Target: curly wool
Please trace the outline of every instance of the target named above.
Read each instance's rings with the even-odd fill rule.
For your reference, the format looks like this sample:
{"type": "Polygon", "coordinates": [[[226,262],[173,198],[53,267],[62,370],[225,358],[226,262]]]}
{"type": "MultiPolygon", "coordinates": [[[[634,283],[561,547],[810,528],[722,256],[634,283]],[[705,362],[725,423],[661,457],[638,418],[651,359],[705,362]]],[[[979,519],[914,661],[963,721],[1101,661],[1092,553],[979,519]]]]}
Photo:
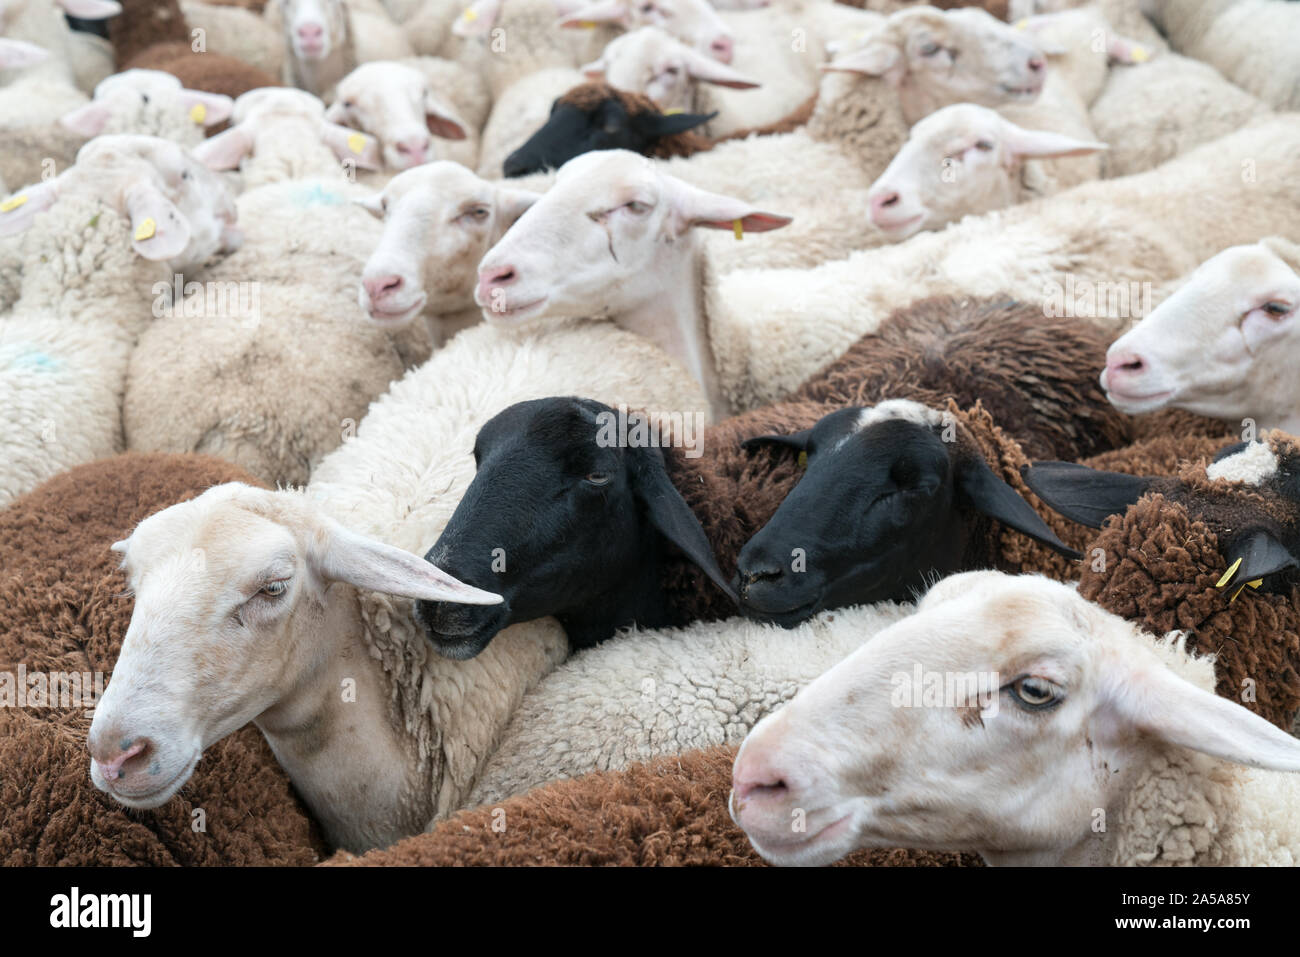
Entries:
{"type": "MultiPolygon", "coordinates": [[[[178,797],[158,809],[136,812],[120,806],[90,782],[86,744],[90,718],[81,710],[0,707],[0,863],[7,865],[307,865],[319,859],[324,844],[260,733],[250,725],[212,747],[178,797]],[[205,815],[205,830],[194,830],[195,810],[205,815]]],[[[146,516],[228,480],[256,483],[247,473],[210,456],[127,455],[102,460],[64,472],[0,512],[0,672],[14,673],[20,663],[33,672],[112,672],[133,611],[117,556],[108,549],[146,516]]]]}
{"type": "MultiPolygon", "coordinates": [[[[357,856],[341,852],[324,863],[329,866],[766,866],[726,811],[735,747],[717,747],[658,759],[617,772],[596,772],[577,779],[556,782],[498,804],[460,812],[427,833],[409,838],[389,848],[357,856]]],[[[841,862],[846,866],[982,866],[977,855],[918,851],[884,850],[855,853],[841,862]]]]}

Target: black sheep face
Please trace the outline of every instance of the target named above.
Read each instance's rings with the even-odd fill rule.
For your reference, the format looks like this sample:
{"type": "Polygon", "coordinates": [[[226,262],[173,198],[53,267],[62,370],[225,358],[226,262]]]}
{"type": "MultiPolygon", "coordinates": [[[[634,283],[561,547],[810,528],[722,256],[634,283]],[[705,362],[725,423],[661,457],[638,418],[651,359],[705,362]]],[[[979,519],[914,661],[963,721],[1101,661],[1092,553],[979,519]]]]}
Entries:
{"type": "Polygon", "coordinates": [[[517,177],[560,167],[574,157],[590,151],[624,149],[649,156],[662,138],[687,131],[707,121],[713,115],[683,114],[666,115],[653,111],[632,114],[618,98],[611,97],[602,100],[590,109],[584,109],[560,99],[554,103],[548,120],[520,147],[508,156],[503,165],[505,177],[517,177]]]}
{"type": "Polygon", "coordinates": [[[420,602],[416,611],[437,650],[447,658],[468,659],[480,653],[501,629],[511,624],[554,614],[565,627],[573,648],[593,644],[633,621],[651,627],[663,624],[664,600],[658,589],[658,560],[666,540],[677,546],[725,588],[726,584],[698,522],[668,479],[659,447],[622,447],[607,441],[613,409],[591,400],[570,397],[541,399],[514,404],[490,420],[478,434],[474,452],[478,472],[437,542],[424,557],[441,568],[456,568],[464,581],[490,582],[504,603],[474,609],[448,602],[420,602]]]}
{"type": "Polygon", "coordinates": [[[787,436],[763,436],[745,444],[784,444],[806,458],[806,473],[769,522],[745,546],[739,555],[737,588],[743,613],[790,627],[821,610],[853,604],[914,598],[936,576],[962,570],[968,543],[981,515],[990,517],[1064,552],[1072,555],[1020,496],[996,476],[941,413],[912,402],[894,401],[871,408],[848,408],[831,413],[809,430],[787,436]]]}

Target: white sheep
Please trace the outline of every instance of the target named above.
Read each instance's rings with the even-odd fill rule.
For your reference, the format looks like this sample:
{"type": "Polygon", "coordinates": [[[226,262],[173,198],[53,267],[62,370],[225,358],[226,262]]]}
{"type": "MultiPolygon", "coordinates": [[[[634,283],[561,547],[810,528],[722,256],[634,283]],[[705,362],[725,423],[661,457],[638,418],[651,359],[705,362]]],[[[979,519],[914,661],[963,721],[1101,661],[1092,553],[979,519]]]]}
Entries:
{"type": "Polygon", "coordinates": [[[249,721],[256,721],[332,844],[355,851],[390,844],[460,807],[522,694],[564,657],[567,643],[557,622],[545,619],[509,628],[472,661],[439,658],[413,615],[411,598],[427,593],[384,573],[395,562],[405,570],[432,568],[418,556],[436,539],[473,476],[472,448],[480,426],[503,408],[526,398],[574,393],[651,410],[699,408],[703,400],[684,372],[666,365],[654,345],[605,323],[574,323],[513,337],[483,325],[466,331],[376,402],[354,436],[321,464],[305,494],[225,485],[150,518],[121,547],[136,595],[136,610],[108,691],[98,705],[90,743],[96,763],[127,773],[126,786],[140,781],[118,742],[143,737],[174,781],[133,806],[157,806],[183,785],[200,751],[249,721]],[[220,643],[237,607],[259,661],[206,676],[202,695],[186,691],[197,662],[220,643]],[[343,573],[341,563],[328,559],[337,543],[347,551],[388,557],[363,577],[343,573]],[[219,626],[177,628],[183,606],[219,626]],[[298,735],[303,717],[311,717],[320,735],[298,735]],[[141,682],[173,669],[177,680],[141,682]],[[274,613],[246,601],[277,600],[274,613]],[[181,577],[151,575],[164,563],[181,577]],[[340,681],[357,693],[340,696],[340,681]],[[178,734],[178,721],[194,731],[178,734]]]}
{"type": "Polygon", "coordinates": [[[128,356],[140,332],[165,305],[174,270],[187,267],[237,243],[233,201],[215,176],[173,143],[146,137],[102,136],[82,149],[76,165],[57,177],[21,191],[0,203],[0,236],[23,232],[19,249],[21,272],[12,309],[0,317],[0,402],[9,412],[9,427],[0,438],[0,505],[65,468],[122,450],[121,403],[128,356]]]}
{"type": "Polygon", "coordinates": [[[1281,0],[1141,0],[1141,9],[1166,35],[1175,50],[1209,63],[1230,80],[1278,110],[1300,110],[1300,68],[1295,65],[1296,44],[1300,41],[1300,8],[1281,0]]]}
{"type": "Polygon", "coordinates": [[[1300,861],[1300,777],[1288,772],[1300,771],[1300,742],[1241,705],[1215,694],[1213,658],[1192,656],[1178,632],[1160,639],[1086,601],[1072,587],[1040,577],[974,572],[945,578],[925,596],[914,615],[890,627],[801,691],[788,705],[761,721],[742,745],[733,768],[732,815],[767,861],[789,865],[828,864],[856,848],[901,846],[978,852],[992,865],[1287,865],[1300,861]]]}
{"type": "Polygon", "coordinates": [[[5,0],[0,5],[0,33],[8,42],[9,52],[0,64],[0,125],[7,129],[48,124],[54,118],[85,103],[86,93],[102,77],[97,66],[77,72],[74,57],[85,57],[87,50],[74,40],[63,14],[68,13],[90,19],[102,19],[120,14],[121,6],[112,0],[5,0]],[[36,56],[31,47],[39,48],[46,55],[36,56]]]}
{"type": "Polygon", "coordinates": [[[361,63],[410,57],[415,54],[402,30],[391,22],[381,8],[352,9],[357,0],[279,0],[266,11],[267,19],[276,18],[280,21],[285,52],[283,78],[286,83],[312,92],[328,101],[335,85],[361,63]]]}
{"type": "Polygon", "coordinates": [[[1040,158],[1081,156],[1105,149],[1107,145],[1051,131],[1022,128],[991,109],[970,104],[955,104],[938,110],[914,125],[905,144],[868,192],[871,220],[893,241],[899,241],[921,231],[937,229],[966,215],[983,213],[1056,193],[1067,184],[1058,183],[1040,164],[1040,158]]]}
{"type": "Polygon", "coordinates": [[[704,312],[701,252],[694,238],[697,228],[758,232],[783,227],[790,218],[759,210],[743,200],[698,189],[661,172],[651,161],[625,150],[594,151],[573,158],[560,170],[554,186],[535,203],[481,260],[475,299],[489,323],[504,326],[579,315],[613,319],[620,326],[651,338],[686,367],[705,391],[716,419],[730,413],[719,385],[704,312]]]}
{"type": "Polygon", "coordinates": [[[1153,308],[1151,287],[1185,275],[1224,246],[1256,241],[1261,236],[1290,234],[1299,211],[1294,183],[1300,174],[1300,124],[1288,115],[1259,121],[1236,133],[1203,146],[1144,174],[1084,184],[1052,197],[966,219],[939,232],[918,235],[904,243],[860,252],[810,269],[736,269],[706,284],[709,335],[724,390],[736,408],[749,408],[785,395],[900,306],[930,295],[1007,295],[1119,331],[1153,308]]]}
{"type": "Polygon", "coordinates": [[[1129,415],[1165,408],[1180,408],[1231,423],[1235,427],[1248,420],[1260,429],[1278,428],[1300,435],[1300,397],[1293,365],[1300,349],[1300,244],[1273,236],[1258,243],[1226,249],[1206,261],[1156,309],[1112,344],[1100,382],[1112,403],[1129,415]]]}
{"type": "Polygon", "coordinates": [[[739,743],[761,718],[793,697],[796,692],[886,627],[912,613],[912,605],[887,602],[824,612],[790,630],[741,618],[656,630],[630,629],[603,644],[577,653],[526,693],[468,798],[467,806],[495,803],[552,780],[575,777],[595,770],[619,770],[633,763],[698,748],[739,743]]]}

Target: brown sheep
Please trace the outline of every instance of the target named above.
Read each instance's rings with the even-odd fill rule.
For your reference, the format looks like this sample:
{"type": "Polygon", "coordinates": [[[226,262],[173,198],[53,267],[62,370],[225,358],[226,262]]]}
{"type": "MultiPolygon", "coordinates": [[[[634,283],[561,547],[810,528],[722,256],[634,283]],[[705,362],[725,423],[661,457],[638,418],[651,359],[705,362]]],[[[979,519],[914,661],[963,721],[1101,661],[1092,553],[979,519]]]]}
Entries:
{"type": "MultiPolygon", "coordinates": [[[[260,733],[250,725],[215,746],[178,798],[153,811],[127,811],[91,783],[86,739],[91,717],[80,708],[0,707],[0,863],[7,865],[162,865],[309,864],[319,859],[324,844],[260,733]]],[[[20,665],[28,673],[111,673],[133,610],[116,554],[108,549],[146,516],[222,482],[257,480],[221,459],[197,455],[127,454],[80,466],[58,475],[0,512],[0,695],[9,675],[14,693],[20,665]]]]}

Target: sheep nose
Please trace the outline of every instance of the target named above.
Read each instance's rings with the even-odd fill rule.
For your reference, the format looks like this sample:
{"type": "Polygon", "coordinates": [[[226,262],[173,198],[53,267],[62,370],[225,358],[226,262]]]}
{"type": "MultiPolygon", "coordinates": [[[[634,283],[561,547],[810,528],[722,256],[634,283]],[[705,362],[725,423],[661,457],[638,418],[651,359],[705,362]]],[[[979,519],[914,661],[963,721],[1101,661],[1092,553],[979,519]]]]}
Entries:
{"type": "Polygon", "coordinates": [[[712,41],[709,46],[710,55],[715,59],[725,64],[731,63],[734,55],[734,41],[729,36],[719,36],[712,41]]]}
{"type": "Polygon", "coordinates": [[[899,205],[901,198],[899,191],[887,188],[883,188],[871,193],[869,197],[870,213],[872,221],[879,225],[885,225],[882,221],[888,218],[888,210],[899,205]]]}
{"type": "Polygon", "coordinates": [[[412,137],[397,142],[395,146],[396,150],[408,166],[420,165],[428,159],[429,141],[428,137],[412,137]]]}
{"type": "Polygon", "coordinates": [[[403,277],[393,274],[363,279],[363,285],[372,305],[377,305],[397,292],[403,285],[403,277]]]}
{"type": "Polygon", "coordinates": [[[1028,69],[1033,73],[1040,73],[1045,69],[1046,65],[1045,60],[1039,56],[1034,56],[1029,59],[1027,63],[1028,69]]]}
{"type": "Polygon", "coordinates": [[[770,750],[761,749],[753,743],[742,750],[733,767],[732,793],[730,803],[733,815],[755,814],[779,808],[790,801],[794,791],[789,783],[789,776],[772,757],[770,750]]]}
{"type": "Polygon", "coordinates": [[[477,295],[480,305],[488,305],[492,303],[495,292],[512,284],[518,280],[518,274],[514,266],[504,266],[486,269],[480,272],[477,295]]]}
{"type": "Polygon", "coordinates": [[[113,746],[106,747],[98,746],[98,742],[91,743],[92,765],[97,768],[106,784],[111,788],[113,783],[129,776],[145,770],[149,756],[154,749],[153,742],[146,737],[123,737],[113,746]]]}
{"type": "Polygon", "coordinates": [[[784,566],[780,563],[772,561],[759,561],[747,568],[743,567],[739,569],[740,595],[742,599],[748,597],[750,586],[760,582],[770,582],[780,579],[784,573],[784,566]]]}
{"type": "Polygon", "coordinates": [[[305,41],[318,40],[322,38],[324,31],[322,25],[314,23],[306,23],[297,27],[296,31],[299,38],[305,41]]]}
{"type": "Polygon", "coordinates": [[[1109,376],[1124,375],[1138,375],[1147,370],[1147,364],[1143,357],[1134,353],[1120,352],[1113,355],[1108,354],[1106,369],[1109,376]]]}

